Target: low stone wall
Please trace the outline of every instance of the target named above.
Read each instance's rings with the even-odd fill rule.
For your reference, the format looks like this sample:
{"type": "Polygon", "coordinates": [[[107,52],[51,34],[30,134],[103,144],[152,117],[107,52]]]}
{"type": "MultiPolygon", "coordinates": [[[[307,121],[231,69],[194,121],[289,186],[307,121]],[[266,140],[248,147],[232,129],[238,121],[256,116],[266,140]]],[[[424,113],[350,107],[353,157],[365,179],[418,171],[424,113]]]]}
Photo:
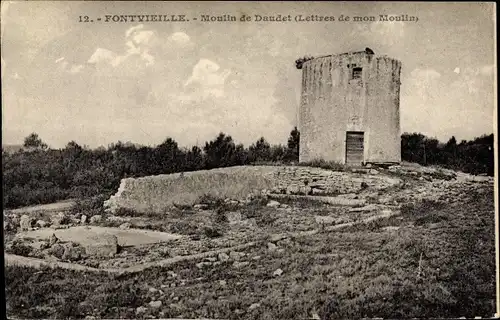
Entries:
{"type": "Polygon", "coordinates": [[[132,210],[138,212],[148,212],[163,213],[174,205],[194,205],[204,194],[220,198],[243,199],[255,190],[270,189],[274,184],[271,174],[273,167],[259,167],[244,166],[240,167],[220,168],[216,169],[153,176],[122,179],[118,192],[103,204],[113,212],[119,208],[132,210]]]}
{"type": "Polygon", "coordinates": [[[379,175],[376,170],[367,170],[366,173],[338,172],[319,168],[305,167],[278,167],[280,168],[272,173],[277,186],[271,190],[272,193],[285,194],[333,195],[355,193],[366,187],[373,189],[380,190],[400,183],[400,179],[387,177],[386,175],[379,175]]]}
{"type": "Polygon", "coordinates": [[[164,213],[174,205],[190,206],[196,204],[203,195],[208,195],[224,199],[243,200],[250,194],[261,193],[267,193],[301,195],[332,195],[358,192],[364,188],[383,189],[399,183],[399,179],[378,175],[376,171],[366,174],[360,174],[349,172],[335,172],[319,168],[292,166],[243,166],[235,167],[145,177],[123,179],[117,193],[104,203],[110,212],[115,212],[121,208],[143,213],[149,212],[164,213]]]}

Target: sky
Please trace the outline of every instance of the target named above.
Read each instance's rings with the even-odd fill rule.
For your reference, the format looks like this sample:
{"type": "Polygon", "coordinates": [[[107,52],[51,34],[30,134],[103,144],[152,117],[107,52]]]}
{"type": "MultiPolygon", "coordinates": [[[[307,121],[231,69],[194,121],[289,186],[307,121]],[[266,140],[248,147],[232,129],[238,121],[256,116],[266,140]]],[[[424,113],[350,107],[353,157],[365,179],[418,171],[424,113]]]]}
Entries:
{"type": "Polygon", "coordinates": [[[53,148],[64,147],[70,140],[92,147],[104,146],[117,141],[127,141],[147,145],[157,145],[170,136],[182,146],[201,145],[221,132],[231,135],[236,142],[250,145],[263,135],[270,143],[285,143],[297,120],[302,74],[295,67],[295,60],[306,55],[317,56],[364,50],[367,46],[380,55],[387,55],[402,62],[400,107],[402,132],[419,132],[446,142],[453,134],[457,140],[468,139],[494,132],[494,110],[496,106],[495,8],[493,3],[315,2],[306,3],[294,2],[82,2],[2,1],[1,15],[2,97],[2,144],[19,144],[33,131],[53,148]],[[201,14],[210,15],[291,15],[321,15],[336,17],[335,22],[201,22],[201,14]],[[190,22],[79,22],[79,16],[89,16],[92,20],[114,14],[185,14],[190,22]],[[378,16],[380,14],[417,16],[418,22],[340,22],[338,16],[378,16]]]}

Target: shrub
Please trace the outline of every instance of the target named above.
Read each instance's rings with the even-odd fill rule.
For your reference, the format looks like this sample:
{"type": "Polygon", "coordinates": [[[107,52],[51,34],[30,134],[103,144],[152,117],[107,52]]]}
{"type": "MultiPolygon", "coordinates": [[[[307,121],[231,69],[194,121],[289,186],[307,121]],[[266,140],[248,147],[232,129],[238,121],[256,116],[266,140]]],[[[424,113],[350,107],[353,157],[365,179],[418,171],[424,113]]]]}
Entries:
{"type": "Polygon", "coordinates": [[[10,251],[13,254],[23,256],[29,256],[33,249],[32,247],[23,243],[19,241],[14,241],[11,246],[10,251]]]}
{"type": "Polygon", "coordinates": [[[104,195],[97,195],[87,199],[78,199],[75,201],[75,205],[72,209],[72,213],[79,213],[87,215],[89,217],[96,215],[102,215],[104,212],[104,208],[103,206],[104,202],[108,198],[104,195]]]}
{"type": "Polygon", "coordinates": [[[203,234],[209,238],[217,238],[222,236],[223,235],[222,231],[216,228],[210,227],[205,227],[203,232],[205,233],[203,234]]]}
{"type": "Polygon", "coordinates": [[[187,235],[195,235],[199,233],[199,229],[198,225],[193,223],[193,222],[184,221],[180,220],[182,221],[177,221],[172,223],[169,227],[169,231],[172,233],[187,235]]]}

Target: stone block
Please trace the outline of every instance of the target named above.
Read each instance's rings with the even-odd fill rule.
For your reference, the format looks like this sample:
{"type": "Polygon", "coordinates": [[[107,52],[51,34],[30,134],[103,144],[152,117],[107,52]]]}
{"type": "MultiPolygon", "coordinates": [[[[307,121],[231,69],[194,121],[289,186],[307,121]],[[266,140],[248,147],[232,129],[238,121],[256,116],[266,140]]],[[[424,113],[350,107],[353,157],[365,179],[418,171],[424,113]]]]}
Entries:
{"type": "Polygon", "coordinates": [[[91,238],[92,243],[85,245],[85,251],[87,255],[97,257],[108,257],[113,256],[118,253],[118,241],[116,236],[112,235],[99,235],[91,238]]]}

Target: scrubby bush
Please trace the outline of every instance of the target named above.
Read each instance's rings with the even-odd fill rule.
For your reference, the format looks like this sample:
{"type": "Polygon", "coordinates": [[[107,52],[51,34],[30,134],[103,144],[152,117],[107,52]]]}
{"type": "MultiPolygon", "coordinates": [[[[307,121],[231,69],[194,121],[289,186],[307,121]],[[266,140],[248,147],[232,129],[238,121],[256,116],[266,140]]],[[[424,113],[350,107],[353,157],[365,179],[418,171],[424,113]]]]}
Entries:
{"type": "MultiPolygon", "coordinates": [[[[231,136],[221,133],[214,139],[205,143],[203,150],[196,146],[189,149],[181,149],[173,138],[168,138],[156,147],[139,146],[129,143],[118,142],[105,148],[90,149],[71,140],[63,149],[50,149],[37,134],[31,134],[25,141],[25,150],[12,153],[2,151],[3,189],[3,204],[5,208],[14,208],[23,206],[50,203],[65,199],[87,199],[78,205],[91,211],[100,211],[99,204],[92,201],[101,201],[98,197],[107,198],[117,190],[121,179],[128,177],[140,177],[144,176],[260,163],[290,164],[299,162],[300,131],[295,127],[291,132],[286,146],[278,145],[271,145],[262,137],[248,148],[234,142],[231,136]]],[[[417,133],[410,134],[406,133],[401,136],[402,160],[416,162],[425,165],[434,164],[474,174],[494,175],[494,143],[493,134],[458,143],[453,136],[446,144],[417,133]]],[[[315,166],[338,171],[343,170],[343,166],[337,163],[320,160],[315,160],[301,165],[315,166]]]]}
{"type": "Polygon", "coordinates": [[[219,229],[212,227],[205,227],[204,230],[204,235],[209,238],[217,238],[222,236],[223,234],[219,229]]]}

